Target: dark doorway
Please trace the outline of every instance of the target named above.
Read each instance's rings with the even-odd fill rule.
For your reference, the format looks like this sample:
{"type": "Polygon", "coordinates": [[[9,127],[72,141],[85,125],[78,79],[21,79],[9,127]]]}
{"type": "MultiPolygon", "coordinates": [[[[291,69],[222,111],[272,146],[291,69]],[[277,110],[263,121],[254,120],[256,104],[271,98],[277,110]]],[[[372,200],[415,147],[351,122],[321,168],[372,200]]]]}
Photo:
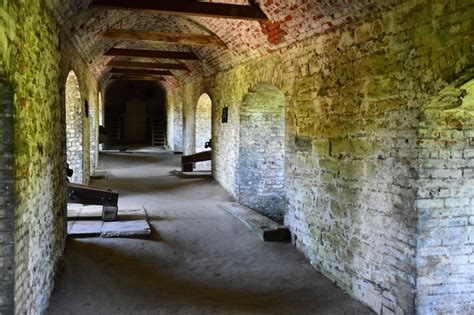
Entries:
{"type": "Polygon", "coordinates": [[[166,146],[166,103],[165,93],[162,87],[155,82],[139,81],[114,81],[106,88],[105,99],[105,127],[108,132],[109,145],[123,145],[166,146]]]}

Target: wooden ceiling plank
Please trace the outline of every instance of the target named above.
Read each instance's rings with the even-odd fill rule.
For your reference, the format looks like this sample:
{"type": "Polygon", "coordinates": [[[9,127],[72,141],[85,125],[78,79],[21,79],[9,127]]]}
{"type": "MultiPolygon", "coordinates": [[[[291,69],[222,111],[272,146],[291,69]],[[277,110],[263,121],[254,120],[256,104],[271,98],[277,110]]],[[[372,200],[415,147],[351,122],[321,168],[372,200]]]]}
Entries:
{"type": "Polygon", "coordinates": [[[142,41],[163,42],[186,45],[202,45],[226,48],[226,44],[217,36],[213,35],[205,35],[189,34],[177,33],[157,32],[153,32],[133,30],[124,30],[111,28],[102,34],[103,37],[113,39],[136,41],[142,41]]]}
{"type": "Polygon", "coordinates": [[[162,59],[185,60],[200,60],[196,54],[192,52],[172,51],[151,50],[129,49],[111,48],[103,55],[107,56],[126,57],[138,57],[147,58],[162,59]]]}
{"type": "Polygon", "coordinates": [[[133,74],[144,75],[142,74],[149,75],[154,75],[169,76],[173,76],[173,75],[170,71],[166,70],[160,70],[140,69],[119,68],[112,68],[109,72],[109,73],[114,74],[133,74]]]}
{"type": "Polygon", "coordinates": [[[156,1],[144,0],[93,0],[90,7],[97,8],[123,10],[150,11],[151,12],[160,13],[183,16],[197,16],[246,20],[267,21],[268,18],[258,5],[245,5],[218,3],[192,1],[188,0],[160,0],[156,1]]]}
{"type": "Polygon", "coordinates": [[[137,75],[114,75],[109,79],[111,80],[115,80],[113,79],[120,80],[141,81],[165,81],[164,77],[137,75]]]}
{"type": "Polygon", "coordinates": [[[186,65],[182,64],[174,63],[162,63],[144,62],[122,61],[116,60],[112,60],[107,63],[107,66],[111,67],[120,68],[132,68],[153,69],[157,69],[180,70],[184,70],[189,71],[189,69],[186,65]]]}

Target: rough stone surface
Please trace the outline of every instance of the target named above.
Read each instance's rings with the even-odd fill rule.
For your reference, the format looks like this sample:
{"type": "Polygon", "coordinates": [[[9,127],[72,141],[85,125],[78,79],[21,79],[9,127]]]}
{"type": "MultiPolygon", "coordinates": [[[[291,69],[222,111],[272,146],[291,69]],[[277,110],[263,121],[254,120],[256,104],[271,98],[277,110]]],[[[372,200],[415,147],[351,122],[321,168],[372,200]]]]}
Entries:
{"type": "MultiPolygon", "coordinates": [[[[76,59],[77,52],[71,47],[67,38],[60,40],[61,35],[57,24],[45,8],[42,1],[32,0],[27,3],[15,1],[0,1],[0,57],[2,84],[6,81],[10,87],[12,96],[13,152],[12,156],[14,182],[12,186],[14,214],[14,256],[8,251],[9,247],[0,246],[0,269],[9,264],[14,259],[15,264],[13,268],[15,280],[14,293],[6,296],[0,295],[0,304],[9,306],[14,301],[15,313],[42,314],[48,305],[49,297],[54,284],[54,275],[63,251],[66,230],[65,205],[65,172],[66,150],[65,105],[65,84],[68,73],[73,67],[86,96],[97,86],[90,75],[83,75],[89,69],[82,59],[76,59]]],[[[84,164],[84,177],[88,181],[89,163],[88,158],[84,164]]],[[[89,153],[89,135],[83,138],[87,143],[84,147],[84,155],[89,153]]],[[[89,134],[88,124],[85,124],[83,133],[89,134]]],[[[4,158],[4,152],[0,152],[0,156],[4,158]]],[[[90,106],[95,106],[94,102],[90,102],[90,106]]],[[[0,146],[4,143],[1,137],[0,146]]]]}
{"type": "Polygon", "coordinates": [[[127,221],[107,222],[103,224],[101,236],[105,238],[120,237],[146,237],[151,234],[151,230],[150,226],[146,220],[130,220],[132,221],[127,221]]]}
{"type": "MultiPolygon", "coordinates": [[[[184,147],[191,150],[195,140],[191,131],[194,127],[190,121],[194,114],[191,104],[205,91],[213,99],[213,169],[215,178],[237,198],[240,187],[237,174],[239,161],[242,103],[246,94],[259,83],[271,83],[284,93],[286,101],[285,136],[285,188],[288,206],[284,222],[291,228],[296,246],[301,249],[315,266],[357,298],[371,306],[379,314],[426,312],[431,309],[422,307],[415,309],[415,296],[429,289],[428,283],[422,281],[424,288],[417,284],[417,232],[420,182],[417,177],[422,174],[419,137],[422,106],[448,83],[458,77],[463,70],[471,66],[473,58],[472,47],[474,5],[464,1],[406,1],[383,9],[366,17],[329,29],[318,36],[281,49],[266,57],[245,63],[202,79],[179,81],[180,86],[169,93],[182,98],[184,118],[184,147]],[[222,107],[229,107],[229,121],[226,125],[219,122],[222,107]]],[[[448,200],[447,207],[467,207],[469,191],[463,199],[448,200]]],[[[450,313],[455,307],[441,303],[435,311],[450,313]]],[[[457,295],[458,302],[473,300],[471,292],[457,295]]],[[[439,176],[447,176],[448,170],[439,170],[439,176]]],[[[452,176],[461,176],[462,171],[458,168],[452,176]]],[[[444,294],[455,290],[454,283],[444,294]]],[[[470,232],[469,227],[455,230],[470,232]]],[[[469,142],[462,139],[460,148],[469,142]]],[[[452,246],[448,251],[457,252],[452,246]]]]}

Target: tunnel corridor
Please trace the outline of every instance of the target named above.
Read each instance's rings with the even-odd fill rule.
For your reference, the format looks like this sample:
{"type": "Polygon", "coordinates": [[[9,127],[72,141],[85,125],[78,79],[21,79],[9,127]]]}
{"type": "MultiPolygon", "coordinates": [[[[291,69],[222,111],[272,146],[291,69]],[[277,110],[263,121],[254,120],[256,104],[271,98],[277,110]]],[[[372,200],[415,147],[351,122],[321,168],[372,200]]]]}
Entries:
{"type": "Polygon", "coordinates": [[[0,1],[0,314],[248,314],[379,314],[402,315],[474,314],[474,24],[474,2],[445,0],[358,0],[74,0],[0,1]],[[132,236],[123,230],[135,224],[144,227],[132,236]],[[140,213],[140,221],[129,223],[131,213],[140,213]],[[87,225],[94,233],[75,233],[87,225]]]}

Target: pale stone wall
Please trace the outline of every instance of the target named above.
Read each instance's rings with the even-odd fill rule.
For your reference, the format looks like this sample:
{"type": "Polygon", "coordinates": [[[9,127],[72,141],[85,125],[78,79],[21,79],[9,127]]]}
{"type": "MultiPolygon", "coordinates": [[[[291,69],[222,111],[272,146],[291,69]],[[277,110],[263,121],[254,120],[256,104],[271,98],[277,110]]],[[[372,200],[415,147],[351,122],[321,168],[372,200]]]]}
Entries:
{"type": "MultiPolygon", "coordinates": [[[[434,3],[429,1],[403,2],[386,10],[321,34],[316,37],[282,49],[270,56],[240,65],[207,78],[188,82],[183,81],[175,93],[183,95],[185,127],[185,146],[190,151],[194,143],[191,132],[194,126],[188,122],[194,115],[191,107],[196,95],[205,91],[212,97],[214,110],[213,145],[215,178],[236,197],[239,189],[236,177],[239,154],[239,118],[244,97],[258,82],[272,83],[284,93],[286,98],[285,149],[285,186],[288,208],[284,222],[291,228],[296,246],[305,253],[313,265],[358,299],[366,303],[379,313],[414,313],[416,292],[422,294],[423,288],[416,286],[417,274],[416,268],[418,215],[419,133],[421,107],[448,82],[454,79],[474,61],[472,47],[474,4],[444,0],[434,3]],[[221,109],[229,106],[229,123],[220,123],[221,109]]],[[[450,305],[444,304],[437,310],[451,312],[450,305]]],[[[465,301],[472,300],[472,292],[461,296],[465,301]]]]}
{"type": "Polygon", "coordinates": [[[474,235],[474,71],[470,71],[460,79],[445,88],[422,108],[420,131],[420,141],[421,145],[419,183],[417,206],[420,215],[418,224],[417,261],[417,313],[422,314],[470,314],[474,313],[474,300],[471,295],[474,290],[473,244],[474,235]]]}
{"type": "Polygon", "coordinates": [[[285,116],[285,97],[278,89],[270,84],[259,83],[245,96],[240,110],[239,147],[239,153],[236,182],[238,187],[238,201],[244,205],[282,223],[285,212],[284,169],[285,116]]]}

